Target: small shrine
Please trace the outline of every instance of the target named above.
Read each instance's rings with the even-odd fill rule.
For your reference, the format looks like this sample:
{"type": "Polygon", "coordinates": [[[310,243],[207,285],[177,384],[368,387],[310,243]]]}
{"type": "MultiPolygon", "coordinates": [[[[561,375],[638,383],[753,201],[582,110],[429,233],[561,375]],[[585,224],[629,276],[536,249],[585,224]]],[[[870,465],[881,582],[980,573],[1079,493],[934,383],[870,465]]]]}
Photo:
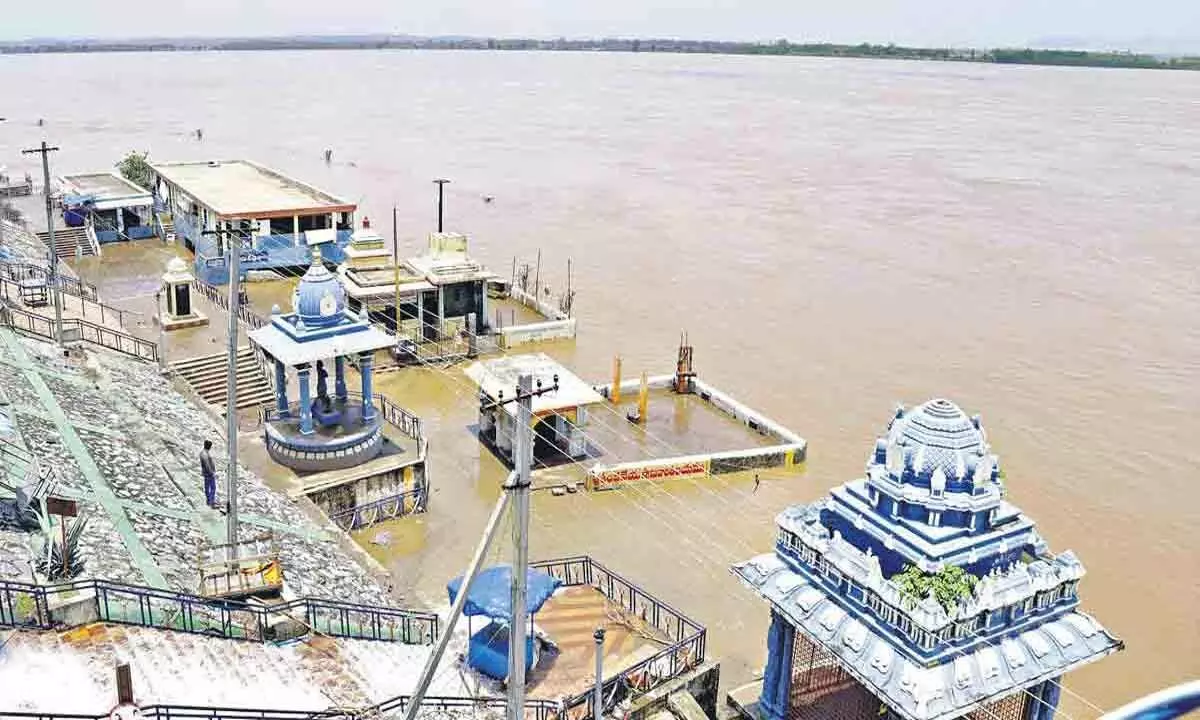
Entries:
{"type": "Polygon", "coordinates": [[[264,432],[267,449],[273,460],[302,474],[304,492],[336,520],[346,515],[353,526],[366,524],[356,510],[393,502],[385,512],[370,514],[370,521],[418,510],[424,506],[424,467],[426,442],[421,438],[419,420],[373,391],[373,362],[376,351],[392,346],[393,338],[372,325],[365,314],[348,311],[343,286],[322,262],[316,251],[311,265],[296,287],[290,314],[273,308],[270,322],[248,334],[273,370],[275,408],[265,414],[264,432]],[[384,421],[396,427],[395,441],[384,436],[384,421]],[[358,392],[349,391],[351,370],[358,374],[358,392]],[[289,395],[288,383],[294,372],[296,383],[296,400],[289,395]]]}
{"type": "Polygon", "coordinates": [[[584,431],[588,406],[604,403],[605,398],[580,378],[544,353],[503,357],[474,363],[464,373],[479,386],[478,436],[483,442],[493,448],[503,461],[511,466],[514,462],[517,421],[517,407],[515,403],[505,401],[506,395],[510,400],[515,395],[519,376],[527,374],[532,376],[538,387],[558,385],[558,389],[535,396],[532,400],[532,419],[534,435],[534,460],[543,465],[587,457],[589,450],[584,431]]]}
{"type": "Polygon", "coordinates": [[[899,407],[868,457],[865,477],[837,487],[821,501],[787,508],[775,519],[778,529],[774,551],[736,565],[732,570],[772,608],[763,681],[732,691],[729,701],[747,717],[767,720],[833,718],[845,719],[948,720],[965,716],[995,720],[1050,720],[1055,714],[1065,674],[1123,648],[1123,643],[1080,608],[1078,586],[1085,568],[1071,550],[1053,554],[1030,518],[1008,501],[997,455],[993,454],[979,416],[969,417],[953,403],[939,398],[910,409],[899,407]]]}
{"type": "Polygon", "coordinates": [[[381,263],[387,264],[393,253],[387,249],[385,239],[372,229],[369,218],[363,217],[361,228],[354,231],[344,251],[345,257],[344,267],[351,268],[373,267],[381,263]]]}
{"type": "Polygon", "coordinates": [[[168,261],[165,273],[162,277],[162,291],[165,295],[165,304],[159,302],[159,322],[165,331],[208,325],[209,319],[195,307],[191,294],[194,277],[190,270],[187,262],[177,256],[168,261]]]}

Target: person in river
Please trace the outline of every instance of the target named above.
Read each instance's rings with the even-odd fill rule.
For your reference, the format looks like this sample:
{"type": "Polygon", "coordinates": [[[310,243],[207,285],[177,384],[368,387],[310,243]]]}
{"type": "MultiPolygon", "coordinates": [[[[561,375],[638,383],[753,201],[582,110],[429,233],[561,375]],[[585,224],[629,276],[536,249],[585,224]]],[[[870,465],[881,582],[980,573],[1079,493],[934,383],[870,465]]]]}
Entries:
{"type": "Polygon", "coordinates": [[[200,462],[204,485],[204,489],[207,505],[211,508],[215,508],[217,504],[216,495],[216,485],[215,466],[210,453],[212,446],[212,440],[205,440],[203,444],[203,448],[200,454],[200,462]]]}
{"type": "Polygon", "coordinates": [[[324,160],[327,165],[331,163],[332,157],[332,150],[327,148],[324,152],[324,160]]]}

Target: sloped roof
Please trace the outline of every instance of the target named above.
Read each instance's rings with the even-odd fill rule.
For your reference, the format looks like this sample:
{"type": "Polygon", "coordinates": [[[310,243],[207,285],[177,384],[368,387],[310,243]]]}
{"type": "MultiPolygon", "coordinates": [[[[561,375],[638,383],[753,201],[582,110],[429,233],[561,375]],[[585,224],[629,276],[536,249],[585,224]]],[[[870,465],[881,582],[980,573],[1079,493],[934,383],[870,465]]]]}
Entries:
{"type": "Polygon", "coordinates": [[[1083,612],[1071,611],[997,643],[987,644],[963,652],[950,661],[927,668],[912,661],[887,637],[881,634],[870,617],[854,618],[822,590],[791,569],[775,554],[764,554],[733,566],[732,571],[749,587],[766,600],[800,632],[838,657],[841,667],[907,720],[948,720],[1001,697],[1032,686],[1121,649],[1124,644],[1083,612]]]}

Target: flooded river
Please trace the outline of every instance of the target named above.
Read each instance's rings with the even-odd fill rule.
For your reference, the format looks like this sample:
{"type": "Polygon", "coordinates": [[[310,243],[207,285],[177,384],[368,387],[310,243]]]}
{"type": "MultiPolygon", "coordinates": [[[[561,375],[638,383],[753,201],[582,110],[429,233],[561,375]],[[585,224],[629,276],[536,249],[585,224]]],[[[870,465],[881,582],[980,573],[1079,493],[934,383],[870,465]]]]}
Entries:
{"type": "MultiPolygon", "coordinates": [[[[689,331],[701,375],[809,439],[809,462],[799,475],[739,478],[559,498],[536,495],[533,557],[589,553],[706,623],[728,687],[747,680],[763,663],[767,611],[726,571],[729,563],[770,549],[774,513],[858,475],[895,402],[947,396],[983,416],[1006,471],[1011,499],[1036,518],[1053,549],[1074,549],[1086,563],[1085,606],[1128,642],[1128,651],[1072,675],[1062,711],[1077,720],[1200,672],[1200,540],[1200,327],[1200,74],[809,59],[517,53],[311,52],[0,57],[7,123],[0,124],[0,160],[16,175],[34,168],[15,151],[46,138],[63,149],[52,158],[62,172],[108,168],[127,150],[149,150],[157,160],[249,157],[356,201],[387,235],[392,205],[398,206],[402,250],[415,255],[435,219],[433,177],[448,177],[447,228],[471,233],[473,252],[503,274],[542,251],[542,281],[561,289],[571,259],[581,327],[578,341],[551,351],[589,380],[607,379],[613,353],[622,353],[628,373],[671,371],[680,330],[689,331]]],[[[386,376],[379,388],[424,417],[431,436],[433,493],[429,514],[393,531],[389,547],[370,546],[408,593],[441,602],[444,582],[462,569],[494,499],[503,470],[473,438],[474,394],[461,374],[420,370],[386,376]]],[[[139,259],[113,254],[88,275],[118,278],[139,267],[160,273],[162,258],[139,259]]],[[[650,454],[670,455],[672,442],[649,439],[650,454]]],[[[700,431],[725,437],[726,429],[705,421],[700,431]]],[[[597,422],[619,424],[616,414],[601,412],[597,422]]]]}

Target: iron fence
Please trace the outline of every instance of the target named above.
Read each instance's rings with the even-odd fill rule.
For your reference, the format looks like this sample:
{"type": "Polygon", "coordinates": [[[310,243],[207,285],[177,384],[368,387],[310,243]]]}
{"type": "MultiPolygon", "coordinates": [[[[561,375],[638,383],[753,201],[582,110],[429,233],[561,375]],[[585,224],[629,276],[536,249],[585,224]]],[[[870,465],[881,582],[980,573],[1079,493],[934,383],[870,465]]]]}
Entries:
{"type": "Polygon", "coordinates": [[[418,441],[422,441],[422,424],[420,418],[392,401],[382,394],[373,395],[385,420],[395,427],[406,436],[418,441]]]}
{"type": "MultiPolygon", "coordinates": [[[[422,423],[419,417],[379,393],[372,396],[382,418],[406,436],[418,441],[420,445],[420,456],[424,458],[425,442],[422,433],[422,423]]],[[[264,403],[259,409],[260,423],[272,422],[280,419],[278,407],[273,403],[264,403]]],[[[292,417],[299,417],[300,402],[289,403],[288,411],[292,417]]],[[[347,403],[357,403],[361,402],[362,395],[357,393],[347,393],[347,403]]]]}
{"type": "MultiPolygon", "coordinates": [[[[195,290],[214,304],[228,312],[229,308],[228,292],[222,290],[216,286],[198,279],[193,281],[192,285],[195,290]]],[[[265,325],[267,321],[262,317],[252,311],[248,304],[243,300],[239,305],[238,312],[239,318],[252,329],[257,329],[265,325]]]]}
{"type": "Polygon", "coordinates": [[[173,591],[118,583],[97,578],[47,586],[13,581],[0,581],[0,627],[50,629],[58,627],[49,610],[49,599],[91,593],[95,595],[96,620],[103,622],[142,626],[244,640],[270,640],[272,625],[284,620],[291,620],[317,632],[336,637],[399,642],[407,644],[430,644],[438,638],[439,620],[436,614],[422,611],[366,605],[308,597],[270,606],[212,599],[173,591]]]}
{"type": "MultiPolygon", "coordinates": [[[[13,281],[18,282],[29,280],[39,280],[48,281],[50,275],[49,270],[45,267],[29,263],[6,262],[0,261],[0,276],[13,281]]],[[[93,302],[98,302],[99,295],[97,287],[78,279],[58,274],[58,285],[64,293],[77,296],[93,302]]]]}
{"type": "MultiPolygon", "coordinates": [[[[706,629],[671,606],[655,598],[640,587],[587,556],[535,562],[530,565],[559,579],[566,586],[588,585],[596,589],[625,612],[661,633],[668,644],[656,654],[604,681],[603,695],[609,705],[629,697],[642,694],[702,664],[706,648],[706,629]]],[[[564,711],[572,717],[600,717],[592,707],[594,692],[590,689],[564,700],[564,711]]]]}
{"type": "MultiPolygon", "coordinates": [[[[138,707],[141,720],[350,720],[371,716],[363,712],[353,713],[335,710],[296,711],[272,709],[155,704],[138,707]]],[[[491,710],[501,714],[507,706],[504,698],[478,698],[426,696],[421,701],[422,710],[433,712],[491,710]]],[[[0,709],[0,720],[109,720],[109,713],[95,714],[7,711],[0,709]]],[[[525,720],[552,720],[556,717],[557,705],[551,701],[532,700],[526,703],[525,720]]],[[[401,696],[388,701],[387,707],[378,706],[385,717],[399,716],[408,706],[410,696],[401,696]]]]}
{"type": "Polygon", "coordinates": [[[380,521],[402,517],[424,511],[427,499],[427,490],[424,487],[410,490],[382,499],[329,514],[329,518],[342,529],[348,531],[368,526],[380,521]]]}

